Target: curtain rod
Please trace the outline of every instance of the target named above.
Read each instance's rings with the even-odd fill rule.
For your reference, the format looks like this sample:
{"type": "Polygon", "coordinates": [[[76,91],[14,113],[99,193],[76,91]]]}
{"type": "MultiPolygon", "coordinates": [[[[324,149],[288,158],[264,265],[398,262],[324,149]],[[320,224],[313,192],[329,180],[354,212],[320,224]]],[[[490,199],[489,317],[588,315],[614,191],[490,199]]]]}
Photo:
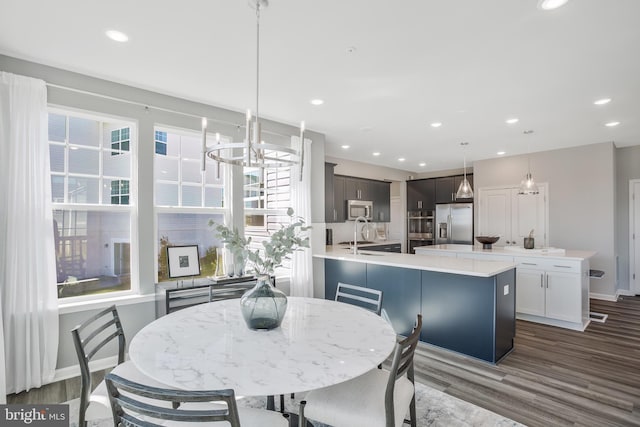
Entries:
{"type": "MultiPolygon", "coordinates": [[[[205,118],[219,124],[230,125],[240,128],[244,127],[244,124],[241,124],[225,121],[218,119],[179,111],[167,108],[130,100],[89,91],[70,87],[46,82],[46,85],[53,88],[60,89],[110,100],[129,104],[142,107],[146,110],[152,109],[169,113],[198,119],[205,118]]],[[[264,130],[265,133],[285,137],[289,137],[291,136],[267,130],[264,130]]]]}

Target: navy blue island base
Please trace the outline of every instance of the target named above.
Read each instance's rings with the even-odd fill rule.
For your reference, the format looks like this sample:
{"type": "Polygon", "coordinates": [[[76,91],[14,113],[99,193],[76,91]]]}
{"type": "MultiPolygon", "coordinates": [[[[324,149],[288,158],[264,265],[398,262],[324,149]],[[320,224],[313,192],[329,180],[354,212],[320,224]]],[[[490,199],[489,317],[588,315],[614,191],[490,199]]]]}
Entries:
{"type": "Polygon", "coordinates": [[[492,363],[497,363],[513,349],[515,333],[515,268],[487,277],[483,277],[423,270],[325,258],[325,299],[334,299],[338,282],[362,286],[383,291],[383,306],[398,334],[409,335],[418,312],[423,316],[421,341],[492,363]]]}

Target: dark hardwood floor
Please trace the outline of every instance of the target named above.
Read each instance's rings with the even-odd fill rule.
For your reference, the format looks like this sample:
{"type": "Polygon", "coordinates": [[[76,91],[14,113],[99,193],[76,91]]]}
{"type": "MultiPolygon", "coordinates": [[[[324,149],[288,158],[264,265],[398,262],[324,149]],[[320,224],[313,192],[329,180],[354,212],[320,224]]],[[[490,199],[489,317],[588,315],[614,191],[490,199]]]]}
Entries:
{"type": "Polygon", "coordinates": [[[620,298],[618,302],[591,300],[591,311],[609,315],[605,323],[592,322],[584,333],[517,320],[515,350],[496,366],[427,345],[420,345],[416,354],[416,380],[451,395],[475,404],[529,426],[640,426],[640,296],[620,298]]]}

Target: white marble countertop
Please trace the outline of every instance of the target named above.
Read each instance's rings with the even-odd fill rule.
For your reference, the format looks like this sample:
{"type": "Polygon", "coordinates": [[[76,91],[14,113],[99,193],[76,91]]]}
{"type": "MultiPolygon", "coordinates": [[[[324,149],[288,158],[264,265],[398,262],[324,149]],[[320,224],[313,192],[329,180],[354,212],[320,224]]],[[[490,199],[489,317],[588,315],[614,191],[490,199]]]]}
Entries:
{"type": "Polygon", "coordinates": [[[314,253],[314,257],[333,259],[405,268],[482,277],[490,277],[516,267],[515,264],[510,262],[477,260],[435,256],[379,252],[361,250],[361,254],[355,255],[343,247],[326,246],[325,251],[314,253]]]}
{"type": "Polygon", "coordinates": [[[268,331],[249,330],[241,316],[239,300],[234,299],[202,304],[181,310],[160,318],[146,326],[135,335],[129,347],[129,356],[141,372],[158,381],[178,389],[198,390],[232,388],[238,396],[265,396],[307,391],[339,383],[363,374],[384,361],[393,351],[396,341],[396,334],[390,325],[380,317],[369,311],[349,304],[320,299],[289,297],[287,310],[281,327],[268,331]]]}
{"type": "Polygon", "coordinates": [[[554,251],[553,248],[547,251],[537,249],[529,250],[514,248],[493,247],[492,249],[483,249],[481,245],[446,244],[434,245],[413,248],[417,251],[441,251],[459,253],[490,254],[517,257],[538,257],[556,259],[568,259],[583,260],[588,259],[596,255],[595,251],[574,250],[554,251]]]}

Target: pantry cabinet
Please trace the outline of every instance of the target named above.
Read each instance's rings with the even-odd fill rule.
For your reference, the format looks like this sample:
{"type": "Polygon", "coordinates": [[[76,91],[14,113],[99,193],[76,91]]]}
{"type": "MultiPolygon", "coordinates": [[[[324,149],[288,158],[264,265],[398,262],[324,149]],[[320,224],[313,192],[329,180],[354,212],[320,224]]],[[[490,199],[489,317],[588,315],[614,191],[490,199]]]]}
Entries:
{"type": "Polygon", "coordinates": [[[536,248],[548,246],[548,234],[547,230],[548,214],[547,184],[539,184],[540,193],[536,195],[518,195],[518,188],[482,188],[478,190],[478,228],[476,234],[482,236],[491,235],[500,237],[494,246],[523,246],[524,237],[528,237],[532,229],[536,248]]]}

